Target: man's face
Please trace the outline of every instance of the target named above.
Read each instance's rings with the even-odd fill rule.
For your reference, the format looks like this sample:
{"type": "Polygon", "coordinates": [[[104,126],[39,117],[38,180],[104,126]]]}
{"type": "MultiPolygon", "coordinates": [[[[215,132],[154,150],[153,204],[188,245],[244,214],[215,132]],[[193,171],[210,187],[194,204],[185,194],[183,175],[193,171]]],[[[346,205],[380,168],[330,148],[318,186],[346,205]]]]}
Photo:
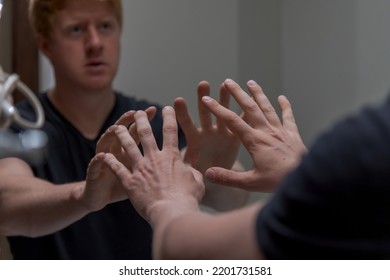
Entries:
{"type": "Polygon", "coordinates": [[[108,3],[94,0],[68,0],[65,9],[59,11],[54,18],[52,32],[44,47],[44,52],[51,61],[53,65],[56,79],[58,84],[65,83],[72,86],[79,87],[85,90],[103,90],[111,87],[118,68],[120,48],[120,27],[112,8],[108,3]]]}

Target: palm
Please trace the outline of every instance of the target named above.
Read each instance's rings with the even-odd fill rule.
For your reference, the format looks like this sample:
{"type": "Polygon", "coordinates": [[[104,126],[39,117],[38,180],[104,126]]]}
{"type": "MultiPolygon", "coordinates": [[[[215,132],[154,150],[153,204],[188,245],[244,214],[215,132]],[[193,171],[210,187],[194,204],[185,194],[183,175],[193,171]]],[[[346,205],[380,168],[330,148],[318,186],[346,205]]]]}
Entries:
{"type": "Polygon", "coordinates": [[[217,126],[213,126],[211,129],[203,130],[202,128],[198,129],[197,134],[192,136],[188,141],[188,143],[184,158],[185,162],[189,163],[195,168],[199,170],[203,173],[206,169],[212,166],[217,166],[230,169],[233,165],[236,159],[240,142],[228,131],[220,131],[217,126]]]}
{"type": "MultiPolygon", "coordinates": [[[[203,173],[208,168],[212,166],[217,166],[231,169],[236,159],[239,150],[240,142],[238,138],[234,136],[224,123],[218,120],[213,125],[211,113],[206,108],[201,101],[203,96],[208,96],[210,91],[209,83],[201,82],[198,87],[198,103],[200,123],[200,127],[197,128],[188,113],[187,107],[184,99],[180,98],[175,100],[175,107],[178,121],[182,128],[186,136],[187,141],[187,145],[184,156],[184,160],[203,173]]],[[[227,108],[229,107],[229,96],[224,87],[221,87],[220,94],[220,103],[227,108]]]]}

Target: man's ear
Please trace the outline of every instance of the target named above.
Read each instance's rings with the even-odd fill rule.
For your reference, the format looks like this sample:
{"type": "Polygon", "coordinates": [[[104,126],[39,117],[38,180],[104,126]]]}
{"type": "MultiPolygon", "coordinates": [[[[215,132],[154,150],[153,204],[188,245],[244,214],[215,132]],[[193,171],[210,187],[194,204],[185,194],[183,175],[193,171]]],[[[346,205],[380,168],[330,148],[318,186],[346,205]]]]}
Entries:
{"type": "Polygon", "coordinates": [[[36,40],[38,48],[50,61],[51,59],[51,51],[49,39],[41,34],[37,34],[36,36],[36,40]]]}

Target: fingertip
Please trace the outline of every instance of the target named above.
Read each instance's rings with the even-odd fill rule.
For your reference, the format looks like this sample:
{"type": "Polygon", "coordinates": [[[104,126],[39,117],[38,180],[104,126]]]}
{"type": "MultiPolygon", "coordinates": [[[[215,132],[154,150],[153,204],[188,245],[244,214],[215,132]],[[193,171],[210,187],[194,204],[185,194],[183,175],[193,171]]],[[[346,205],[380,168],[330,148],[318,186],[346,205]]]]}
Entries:
{"type": "Polygon", "coordinates": [[[233,79],[228,78],[226,79],[225,79],[224,83],[227,84],[234,84],[235,83],[233,79]]]}
{"type": "Polygon", "coordinates": [[[146,112],[142,110],[139,110],[135,112],[135,118],[139,118],[142,117],[147,116],[146,112]]]}
{"type": "Polygon", "coordinates": [[[278,101],[281,105],[286,106],[290,106],[290,102],[286,96],[285,95],[281,95],[279,96],[278,97],[278,101]]]}
{"type": "Polygon", "coordinates": [[[103,152],[99,152],[98,155],[97,153],[95,157],[98,159],[104,159],[105,155],[105,153],[103,152]]]}
{"type": "Polygon", "coordinates": [[[129,111],[128,111],[124,114],[126,118],[127,117],[134,115],[135,111],[136,110],[131,110],[129,111]]]}
{"type": "Polygon", "coordinates": [[[178,97],[174,99],[174,103],[180,102],[184,101],[184,98],[182,97],[178,97]]]}
{"type": "Polygon", "coordinates": [[[205,177],[211,182],[214,182],[215,180],[216,174],[214,169],[212,168],[208,168],[210,169],[207,169],[205,173],[205,177]]]}
{"type": "Polygon", "coordinates": [[[172,106],[166,106],[162,109],[165,111],[169,112],[173,112],[174,110],[172,106]]]}
{"type": "Polygon", "coordinates": [[[158,109],[157,108],[156,106],[151,106],[149,107],[144,111],[148,113],[149,112],[154,112],[158,109]]]}
{"type": "Polygon", "coordinates": [[[259,85],[256,81],[252,80],[249,80],[247,83],[248,86],[250,87],[255,86],[259,86],[259,85]]]}
{"type": "Polygon", "coordinates": [[[112,131],[116,131],[115,130],[117,126],[118,125],[113,124],[115,125],[112,125],[108,128],[106,132],[109,133],[114,132],[112,131]]]}
{"type": "Polygon", "coordinates": [[[203,96],[202,98],[202,102],[208,103],[209,102],[213,101],[214,99],[209,96],[203,96]]]}

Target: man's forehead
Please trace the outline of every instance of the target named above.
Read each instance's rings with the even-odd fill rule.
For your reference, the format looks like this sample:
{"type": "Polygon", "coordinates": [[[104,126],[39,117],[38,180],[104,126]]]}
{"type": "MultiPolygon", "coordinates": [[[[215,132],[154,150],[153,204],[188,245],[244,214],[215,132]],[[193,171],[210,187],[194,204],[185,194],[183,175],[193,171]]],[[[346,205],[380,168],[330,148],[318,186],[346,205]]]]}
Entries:
{"type": "Polygon", "coordinates": [[[89,0],[68,0],[65,6],[56,13],[56,18],[59,20],[84,20],[100,18],[100,19],[104,18],[108,18],[115,17],[114,9],[105,1],[89,0]]]}

